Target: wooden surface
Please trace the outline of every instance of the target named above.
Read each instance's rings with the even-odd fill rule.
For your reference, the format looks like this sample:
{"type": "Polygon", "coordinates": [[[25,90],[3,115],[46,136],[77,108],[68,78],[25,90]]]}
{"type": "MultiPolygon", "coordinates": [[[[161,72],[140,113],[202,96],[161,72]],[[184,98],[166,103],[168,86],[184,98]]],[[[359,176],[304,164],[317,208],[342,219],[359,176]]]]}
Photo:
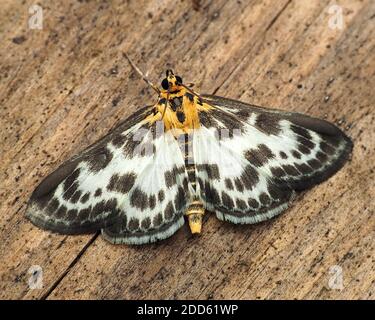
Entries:
{"type": "Polygon", "coordinates": [[[375,178],[375,1],[244,0],[164,1],[37,1],[43,9],[43,30],[28,29],[29,7],[34,1],[2,0],[0,21],[0,150],[0,297],[7,299],[133,299],[137,298],[242,299],[375,299],[375,220],[374,216],[375,178]],[[213,93],[261,105],[301,112],[335,122],[354,140],[353,157],[339,173],[324,183],[301,195],[286,213],[271,221],[251,226],[237,226],[220,222],[213,216],[207,217],[201,237],[192,237],[186,225],[173,237],[157,244],[137,247],[111,245],[97,235],[63,236],[39,230],[23,217],[26,201],[40,180],[65,160],[103,135],[119,121],[140,107],[154,102],[156,97],[134,73],[122,55],[125,50],[154,82],[159,82],[167,67],[172,67],[188,82],[195,82],[198,92],[213,93]],[[28,269],[37,264],[43,269],[43,288],[30,290],[28,269]],[[330,28],[330,6],[337,2],[343,10],[343,28],[330,28]],[[330,285],[331,269],[342,270],[343,289],[330,285]]]}

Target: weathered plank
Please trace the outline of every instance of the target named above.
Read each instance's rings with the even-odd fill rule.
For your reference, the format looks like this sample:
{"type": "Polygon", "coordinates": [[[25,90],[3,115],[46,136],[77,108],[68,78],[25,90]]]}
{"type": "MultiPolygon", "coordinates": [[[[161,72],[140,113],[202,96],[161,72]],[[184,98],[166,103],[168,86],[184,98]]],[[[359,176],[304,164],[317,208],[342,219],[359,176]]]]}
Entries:
{"type": "Polygon", "coordinates": [[[375,157],[374,102],[375,41],[371,35],[375,30],[375,6],[373,1],[338,1],[344,9],[344,28],[340,30],[328,28],[330,1],[202,1],[198,11],[194,10],[190,1],[168,1],[65,2],[60,4],[41,1],[45,18],[43,30],[27,30],[28,8],[33,2],[5,2],[0,22],[4,43],[0,50],[1,153],[0,234],[0,296],[4,298],[201,298],[372,298],[375,290],[374,249],[374,164],[367,160],[375,157]],[[27,198],[40,179],[66,159],[101,136],[120,120],[144,104],[152,103],[155,98],[134,73],[122,57],[125,49],[156,82],[168,67],[173,67],[188,81],[194,82],[201,92],[214,93],[258,104],[303,112],[336,122],[353,138],[355,145],[352,161],[328,181],[301,196],[291,209],[277,219],[254,226],[233,226],[208,217],[201,236],[192,238],[185,228],[169,239],[159,244],[137,247],[113,246],[96,236],[67,237],[42,231],[32,226],[23,216],[27,198]],[[43,289],[30,291],[27,281],[30,276],[27,272],[32,264],[43,267],[43,289]],[[330,267],[336,265],[343,269],[344,290],[331,290],[328,285],[330,267]],[[26,37],[19,45],[14,37],[26,37]]]}

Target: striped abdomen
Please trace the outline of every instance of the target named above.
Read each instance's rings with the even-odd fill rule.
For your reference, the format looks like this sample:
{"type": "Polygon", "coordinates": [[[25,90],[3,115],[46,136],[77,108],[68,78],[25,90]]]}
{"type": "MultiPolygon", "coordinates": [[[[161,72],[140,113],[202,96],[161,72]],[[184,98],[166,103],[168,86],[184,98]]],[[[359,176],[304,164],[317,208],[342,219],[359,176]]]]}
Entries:
{"type": "MultiPolygon", "coordinates": [[[[196,169],[194,161],[193,148],[193,135],[185,134],[178,138],[180,149],[184,156],[185,166],[187,171],[189,182],[196,192],[196,169]]],[[[203,204],[196,195],[193,200],[189,205],[185,213],[188,217],[189,221],[189,225],[192,233],[200,233],[201,230],[202,220],[205,210],[203,204]]]]}

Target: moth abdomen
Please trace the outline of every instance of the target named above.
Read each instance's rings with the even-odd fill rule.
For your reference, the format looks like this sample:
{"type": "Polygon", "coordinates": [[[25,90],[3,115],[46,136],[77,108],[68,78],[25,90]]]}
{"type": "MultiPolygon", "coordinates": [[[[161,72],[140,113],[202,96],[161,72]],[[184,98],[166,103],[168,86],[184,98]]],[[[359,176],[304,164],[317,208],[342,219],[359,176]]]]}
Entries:
{"type": "Polygon", "coordinates": [[[195,199],[188,207],[185,213],[185,214],[188,218],[189,224],[190,229],[193,234],[201,232],[203,216],[205,213],[205,209],[202,201],[195,199]]]}

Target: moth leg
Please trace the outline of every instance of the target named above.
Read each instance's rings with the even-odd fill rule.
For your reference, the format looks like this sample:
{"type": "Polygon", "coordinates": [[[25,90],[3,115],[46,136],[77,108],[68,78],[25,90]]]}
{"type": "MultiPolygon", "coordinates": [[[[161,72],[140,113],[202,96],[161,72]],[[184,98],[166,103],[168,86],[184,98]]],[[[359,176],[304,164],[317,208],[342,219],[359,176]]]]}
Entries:
{"type": "Polygon", "coordinates": [[[185,213],[185,214],[188,218],[190,230],[191,230],[192,234],[199,233],[201,232],[203,215],[205,214],[205,209],[203,204],[204,203],[198,200],[194,200],[188,207],[185,213]]]}

